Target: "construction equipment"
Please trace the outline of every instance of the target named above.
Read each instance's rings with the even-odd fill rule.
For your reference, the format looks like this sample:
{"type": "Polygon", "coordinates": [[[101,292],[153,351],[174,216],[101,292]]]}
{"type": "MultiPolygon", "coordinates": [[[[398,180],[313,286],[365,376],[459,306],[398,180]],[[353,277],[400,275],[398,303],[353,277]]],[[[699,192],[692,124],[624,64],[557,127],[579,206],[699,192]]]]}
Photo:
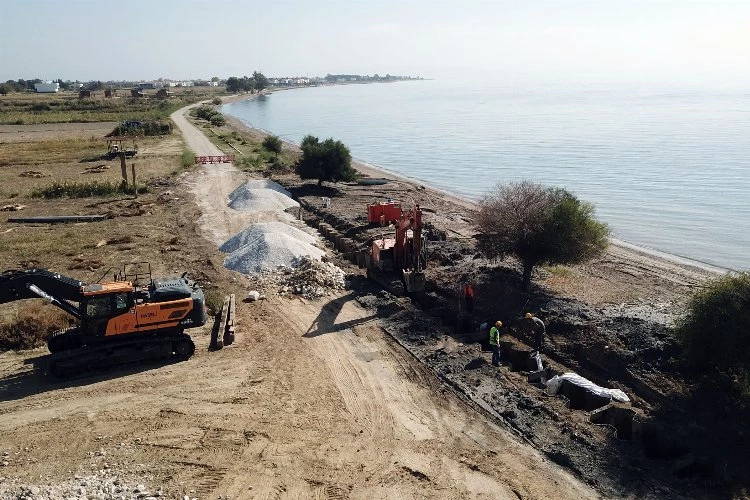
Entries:
{"type": "Polygon", "coordinates": [[[405,293],[409,295],[418,294],[424,292],[426,283],[424,271],[427,264],[427,252],[426,239],[422,233],[422,211],[417,203],[412,210],[402,211],[394,224],[396,234],[392,237],[373,238],[371,242],[366,260],[367,275],[395,291],[400,291],[394,284],[394,277],[401,282],[405,293]]]}
{"type": "Polygon", "coordinates": [[[201,288],[184,274],[178,278],[152,278],[150,266],[141,265],[134,274],[126,274],[126,266],[113,275],[113,281],[101,281],[111,269],[95,284],[90,284],[44,269],[12,270],[0,274],[0,303],[33,298],[43,298],[79,320],[79,326],[53,333],[48,339],[48,348],[52,354],[48,366],[48,373],[63,377],[94,369],[106,368],[121,364],[150,359],[168,359],[185,360],[192,356],[196,347],[184,329],[204,326],[207,316],[204,295],[201,288]]]}

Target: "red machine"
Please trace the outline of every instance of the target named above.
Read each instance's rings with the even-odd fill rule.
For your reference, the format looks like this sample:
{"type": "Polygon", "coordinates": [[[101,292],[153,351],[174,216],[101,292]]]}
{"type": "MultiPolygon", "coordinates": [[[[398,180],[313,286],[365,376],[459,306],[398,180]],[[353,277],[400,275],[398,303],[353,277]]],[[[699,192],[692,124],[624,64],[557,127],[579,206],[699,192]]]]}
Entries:
{"type": "Polygon", "coordinates": [[[368,222],[371,224],[379,224],[382,226],[399,221],[402,215],[401,202],[389,201],[385,202],[375,203],[368,205],[368,222]]]}
{"type": "Polygon", "coordinates": [[[395,237],[387,237],[372,240],[367,267],[368,276],[379,281],[388,281],[384,279],[390,273],[397,273],[399,278],[403,285],[407,294],[424,292],[426,282],[424,272],[427,262],[426,240],[421,231],[422,226],[421,219],[422,213],[420,208],[417,204],[414,209],[401,213],[395,224],[395,237]]]}

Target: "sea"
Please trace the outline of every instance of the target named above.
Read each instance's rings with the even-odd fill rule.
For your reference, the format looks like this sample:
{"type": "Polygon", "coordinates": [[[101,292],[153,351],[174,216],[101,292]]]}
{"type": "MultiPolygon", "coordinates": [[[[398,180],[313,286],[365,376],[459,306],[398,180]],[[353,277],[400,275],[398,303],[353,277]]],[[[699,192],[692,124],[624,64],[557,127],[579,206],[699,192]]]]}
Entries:
{"type": "Polygon", "coordinates": [[[299,143],[306,134],[343,141],[357,160],[478,202],[499,184],[528,180],[546,185],[563,187],[595,206],[597,218],[609,224],[614,240],[648,250],[726,270],[745,271],[750,264],[750,91],[648,86],[587,85],[583,86],[527,85],[430,80],[415,80],[390,83],[337,85],[292,89],[222,105],[222,112],[234,116],[250,126],[272,132],[287,141],[299,143]]]}

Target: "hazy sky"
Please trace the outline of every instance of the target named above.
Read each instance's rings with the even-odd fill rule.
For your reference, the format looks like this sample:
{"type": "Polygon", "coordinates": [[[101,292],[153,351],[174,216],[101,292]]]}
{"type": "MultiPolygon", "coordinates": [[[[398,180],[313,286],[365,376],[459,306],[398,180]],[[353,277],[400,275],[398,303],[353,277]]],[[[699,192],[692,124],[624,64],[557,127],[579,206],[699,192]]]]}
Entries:
{"type": "Polygon", "coordinates": [[[0,10],[0,80],[23,78],[99,80],[173,78],[205,78],[249,74],[258,69],[268,76],[323,76],[328,73],[390,74],[446,78],[471,72],[473,76],[512,80],[531,79],[728,82],[750,84],[750,0],[734,1],[647,0],[546,1],[530,0],[508,1],[441,0],[426,1],[342,0],[285,1],[108,0],[6,0],[0,10]]]}

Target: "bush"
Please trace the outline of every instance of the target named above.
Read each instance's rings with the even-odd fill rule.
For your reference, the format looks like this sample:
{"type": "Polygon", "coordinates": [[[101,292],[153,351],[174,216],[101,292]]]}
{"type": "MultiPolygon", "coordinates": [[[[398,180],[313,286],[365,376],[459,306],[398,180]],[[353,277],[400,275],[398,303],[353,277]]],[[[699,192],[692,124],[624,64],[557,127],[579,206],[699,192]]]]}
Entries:
{"type": "Polygon", "coordinates": [[[215,105],[221,105],[222,103],[222,99],[218,97],[216,97],[210,102],[215,105]]]}
{"type": "Polygon", "coordinates": [[[61,329],[75,325],[73,318],[57,308],[53,306],[36,303],[30,303],[22,306],[13,318],[0,324],[0,351],[12,349],[30,349],[43,345],[49,335],[61,329]]]}
{"type": "Polygon", "coordinates": [[[184,149],[181,155],[180,161],[183,168],[188,168],[195,165],[196,156],[193,152],[187,149],[184,149]]]}
{"type": "MultiPolygon", "coordinates": [[[[36,198],[50,199],[63,198],[74,198],[97,197],[111,196],[123,194],[134,194],[133,186],[124,186],[119,183],[107,181],[75,182],[71,182],[67,181],[63,182],[56,181],[45,187],[35,190],[31,193],[31,197],[36,198]]],[[[138,186],[138,193],[143,194],[148,192],[147,186],[138,186]]]]}
{"type": "Polygon", "coordinates": [[[750,395],[750,272],[745,272],[735,276],[724,276],[713,281],[691,298],[687,306],[686,312],[676,323],[675,333],[682,347],[685,360],[689,366],[703,370],[717,369],[733,375],[738,382],[740,390],[750,395]]]}
{"type": "Polygon", "coordinates": [[[217,114],[211,117],[210,119],[210,123],[215,126],[223,126],[226,122],[225,118],[221,114],[217,113],[217,114]]]}

